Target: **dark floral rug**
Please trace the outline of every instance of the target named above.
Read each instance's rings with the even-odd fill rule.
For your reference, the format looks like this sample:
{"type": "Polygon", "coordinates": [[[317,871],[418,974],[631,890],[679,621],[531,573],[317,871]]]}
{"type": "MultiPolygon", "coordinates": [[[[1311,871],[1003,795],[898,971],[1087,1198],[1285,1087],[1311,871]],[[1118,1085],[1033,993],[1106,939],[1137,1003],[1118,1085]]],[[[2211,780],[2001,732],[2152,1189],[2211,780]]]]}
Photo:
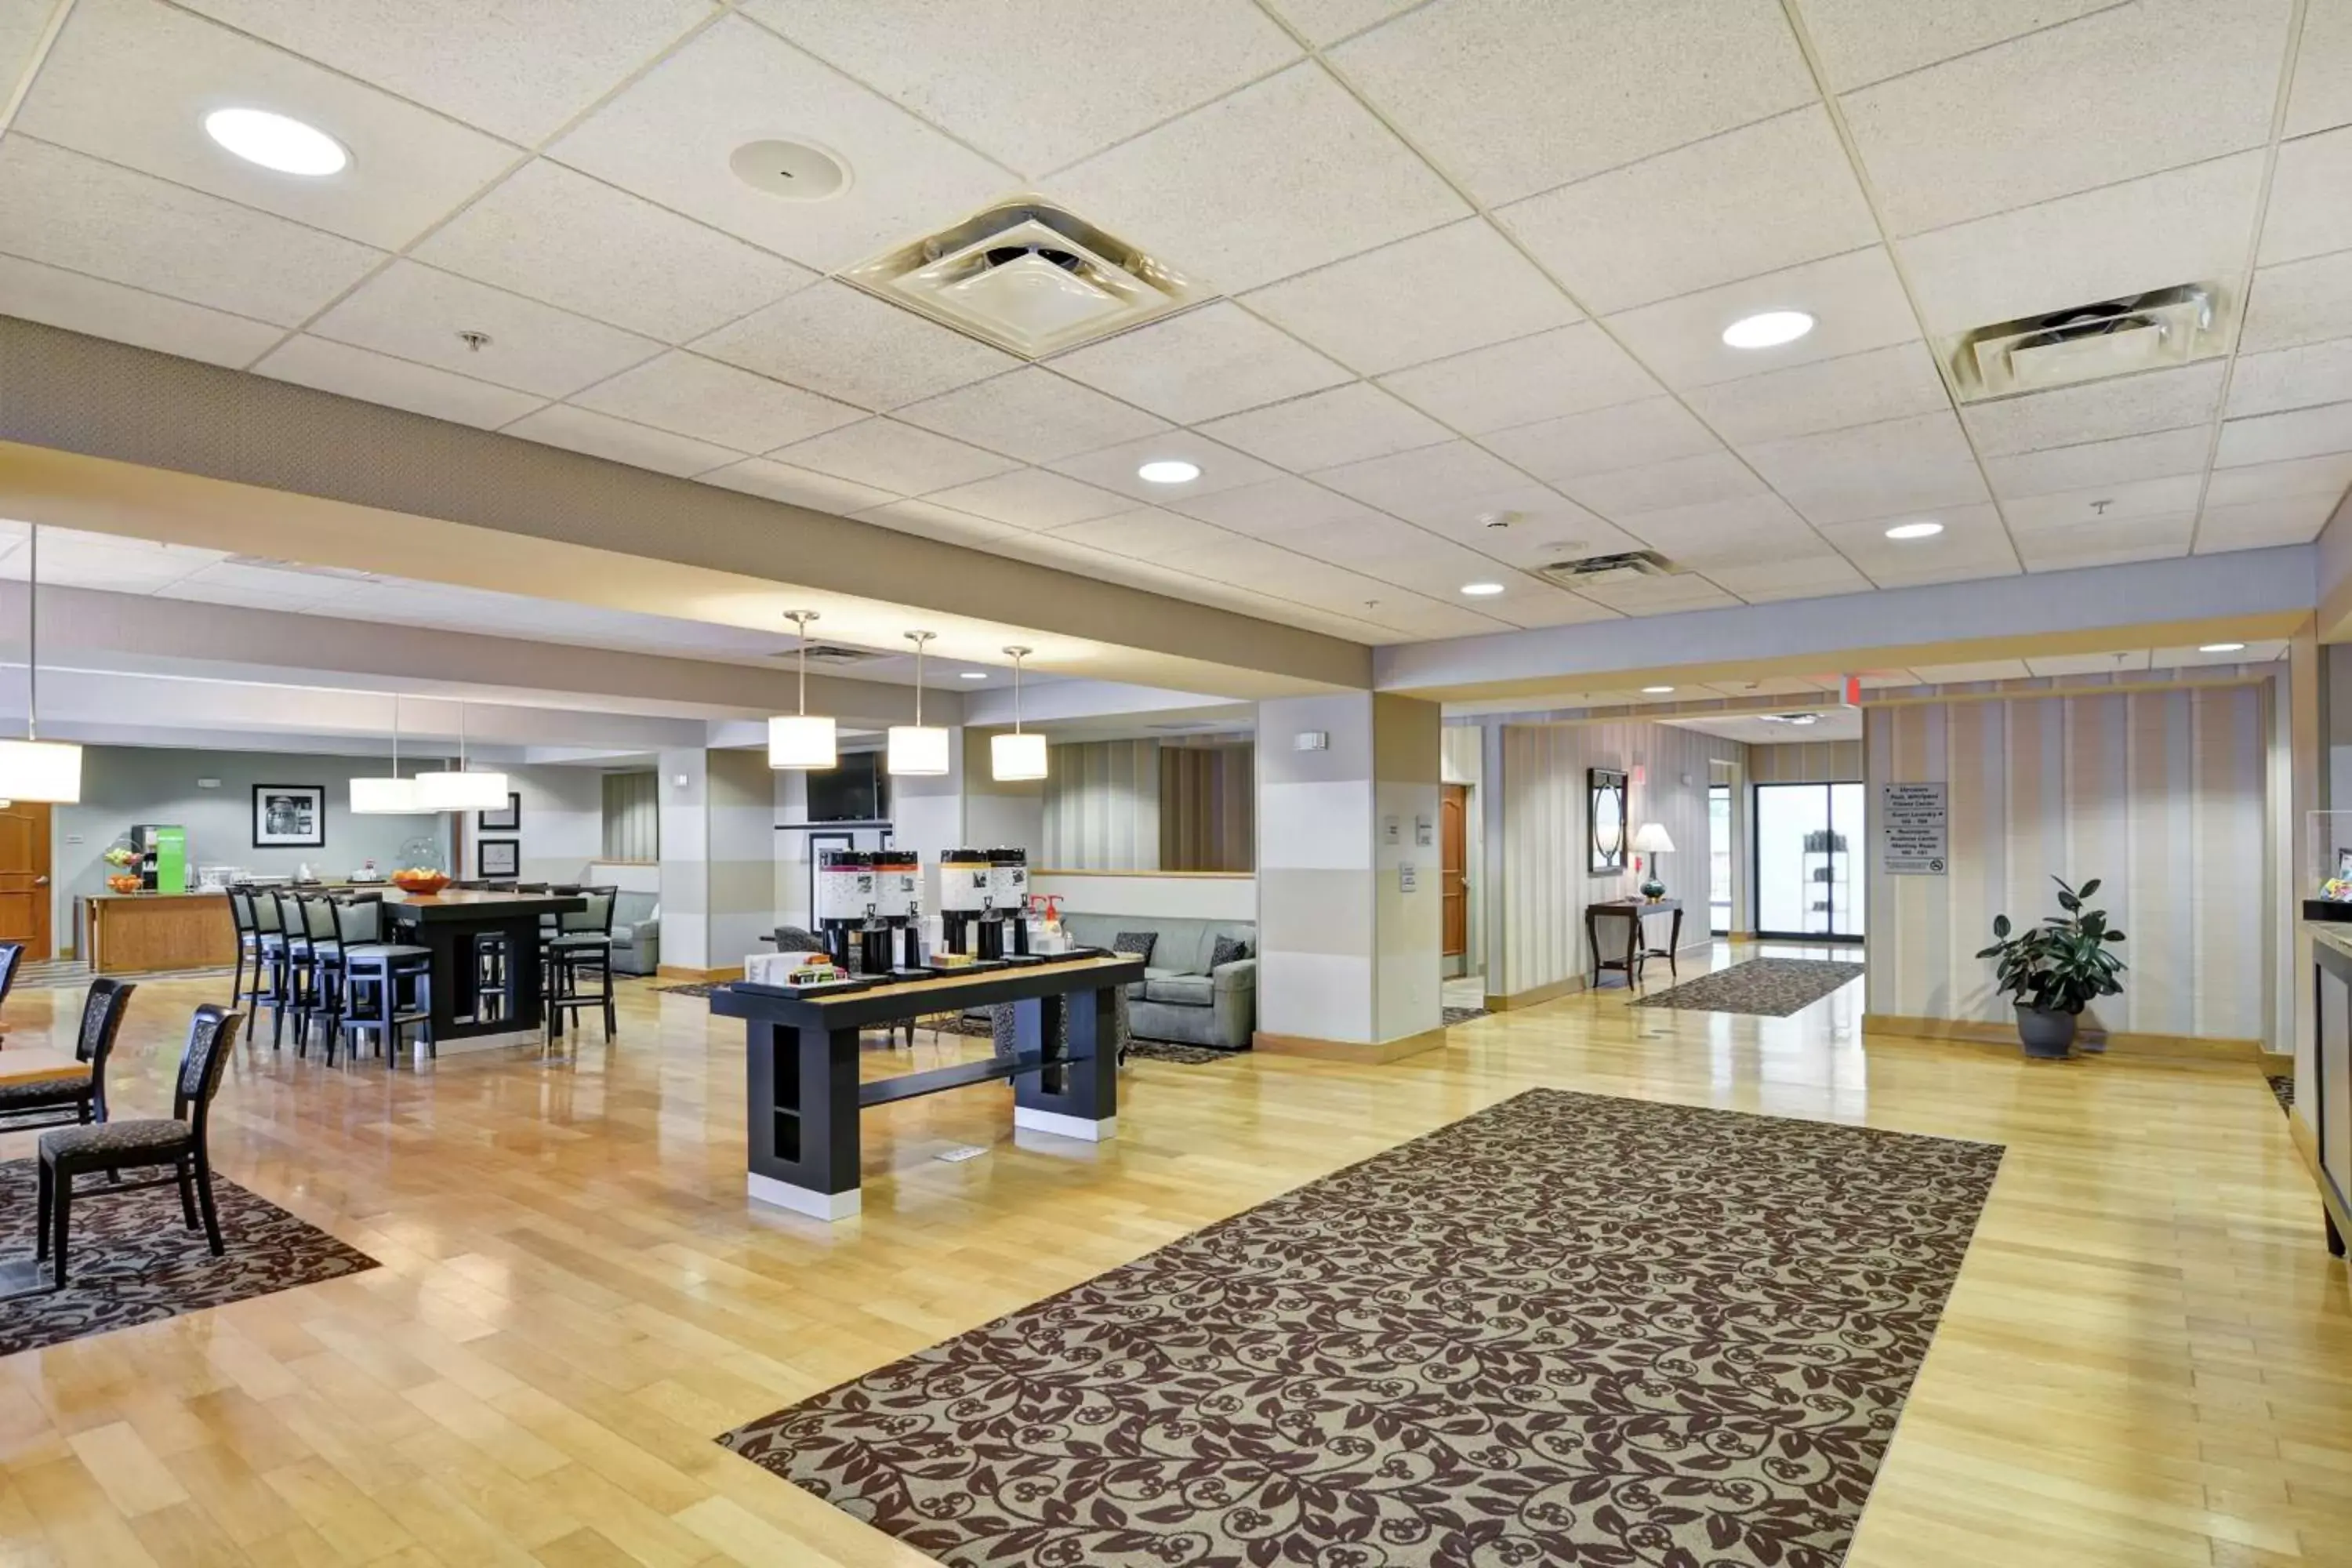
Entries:
{"type": "Polygon", "coordinates": [[[1828,1568],[1841,1561],[2002,1157],[2000,1146],[1557,1090],[1533,1090],[1219,1223],[1067,1291],[722,1436],[722,1445],[948,1564],[1088,1568],[1497,1568],[1510,1564],[1828,1568]]]}
{"type": "Polygon", "coordinates": [[[1490,1010],[1482,1006],[1447,1006],[1443,1009],[1443,1026],[1449,1027],[1467,1023],[1477,1018],[1490,1016],[1490,1010]]]}
{"type": "Polygon", "coordinates": [[[1628,1005],[1780,1016],[1790,1016],[1864,973],[1862,964],[1828,961],[1759,957],[1664,990],[1634,997],[1628,1005]]]}
{"type": "MultiPolygon", "coordinates": [[[[216,1173],[213,1181],[226,1254],[213,1258],[202,1231],[186,1229],[175,1187],[102,1196],[103,1177],[80,1177],[71,1208],[68,1285],[65,1290],[0,1302],[0,1356],[35,1349],[360,1272],[379,1266],[373,1259],[216,1173]]],[[[0,1262],[32,1257],[37,1216],[37,1161],[23,1158],[0,1163],[0,1262]]]]}
{"type": "Polygon", "coordinates": [[[2289,1112],[2293,1111],[2295,1097],[2295,1083],[2292,1075],[2265,1075],[2268,1083],[2282,1110],[2289,1112]]]}

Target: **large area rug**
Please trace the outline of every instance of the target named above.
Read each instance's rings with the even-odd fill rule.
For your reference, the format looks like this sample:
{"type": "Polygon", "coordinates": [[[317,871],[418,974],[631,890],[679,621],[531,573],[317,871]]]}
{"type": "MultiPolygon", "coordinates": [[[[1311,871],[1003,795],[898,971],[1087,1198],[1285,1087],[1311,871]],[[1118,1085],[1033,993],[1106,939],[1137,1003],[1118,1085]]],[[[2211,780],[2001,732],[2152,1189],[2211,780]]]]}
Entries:
{"type": "Polygon", "coordinates": [[[1662,991],[1637,996],[1628,1005],[1778,1016],[1790,1016],[1863,974],[1864,965],[1841,962],[1761,957],[1745,962],[1662,991]]]}
{"type": "MultiPolygon", "coordinates": [[[[226,1254],[213,1258],[201,1230],[186,1230],[176,1189],[163,1188],[121,1195],[84,1195],[101,1178],[81,1177],[72,1206],[67,1289],[0,1303],[0,1355],[11,1354],[359,1272],[379,1265],[368,1257],[216,1173],[213,1182],[226,1254]]],[[[37,1211],[37,1161],[23,1158],[0,1163],[0,1260],[28,1258],[33,1254],[37,1211]]]]}
{"type": "Polygon", "coordinates": [[[2000,1146],[1556,1090],[1533,1090],[1210,1226],[1080,1286],[722,1436],[727,1447],[943,1563],[999,1568],[1488,1568],[1585,1563],[1642,1568],[1828,1568],[1841,1561],[2000,1163],[2000,1146]]]}

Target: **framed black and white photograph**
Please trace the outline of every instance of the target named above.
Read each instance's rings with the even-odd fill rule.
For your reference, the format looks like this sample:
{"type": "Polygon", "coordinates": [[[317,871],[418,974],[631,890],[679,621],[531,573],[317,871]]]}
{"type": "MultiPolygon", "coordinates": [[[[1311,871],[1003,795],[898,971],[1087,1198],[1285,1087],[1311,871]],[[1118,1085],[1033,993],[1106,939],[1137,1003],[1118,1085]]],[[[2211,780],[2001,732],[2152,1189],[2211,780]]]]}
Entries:
{"type": "Polygon", "coordinates": [[[477,839],[477,877],[480,879],[512,879],[519,875],[519,839],[477,839]]]}
{"type": "Polygon", "coordinates": [[[257,784],[252,789],[252,847],[324,847],[324,786],[257,784]]]}
{"type": "Polygon", "coordinates": [[[477,829],[482,832],[518,832],[520,828],[520,793],[509,792],[506,806],[500,810],[477,812],[477,829]]]}

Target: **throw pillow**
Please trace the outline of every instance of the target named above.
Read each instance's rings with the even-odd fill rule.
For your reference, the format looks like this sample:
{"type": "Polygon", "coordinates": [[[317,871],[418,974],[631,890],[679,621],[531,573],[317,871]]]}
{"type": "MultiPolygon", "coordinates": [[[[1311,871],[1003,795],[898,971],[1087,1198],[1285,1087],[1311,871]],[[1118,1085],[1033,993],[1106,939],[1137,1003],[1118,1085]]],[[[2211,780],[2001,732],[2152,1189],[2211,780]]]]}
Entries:
{"type": "Polygon", "coordinates": [[[1110,945],[1113,952],[1138,957],[1149,964],[1156,943],[1157,932],[1120,932],[1115,936],[1110,945]]]}
{"type": "Polygon", "coordinates": [[[1245,940],[1220,935],[1214,942],[1211,962],[1212,973],[1228,963],[1247,959],[1250,955],[1250,945],[1245,940]]]}

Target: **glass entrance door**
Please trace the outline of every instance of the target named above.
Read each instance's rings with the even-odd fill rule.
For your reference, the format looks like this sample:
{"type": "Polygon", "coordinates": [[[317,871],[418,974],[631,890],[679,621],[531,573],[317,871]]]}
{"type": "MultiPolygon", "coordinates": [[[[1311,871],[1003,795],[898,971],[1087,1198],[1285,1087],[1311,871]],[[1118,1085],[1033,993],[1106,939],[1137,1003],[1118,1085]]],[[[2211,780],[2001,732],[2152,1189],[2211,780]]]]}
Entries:
{"type": "Polygon", "coordinates": [[[1864,935],[1863,785],[1858,783],[1757,785],[1753,830],[1759,931],[1761,935],[1857,941],[1864,935]]]}

